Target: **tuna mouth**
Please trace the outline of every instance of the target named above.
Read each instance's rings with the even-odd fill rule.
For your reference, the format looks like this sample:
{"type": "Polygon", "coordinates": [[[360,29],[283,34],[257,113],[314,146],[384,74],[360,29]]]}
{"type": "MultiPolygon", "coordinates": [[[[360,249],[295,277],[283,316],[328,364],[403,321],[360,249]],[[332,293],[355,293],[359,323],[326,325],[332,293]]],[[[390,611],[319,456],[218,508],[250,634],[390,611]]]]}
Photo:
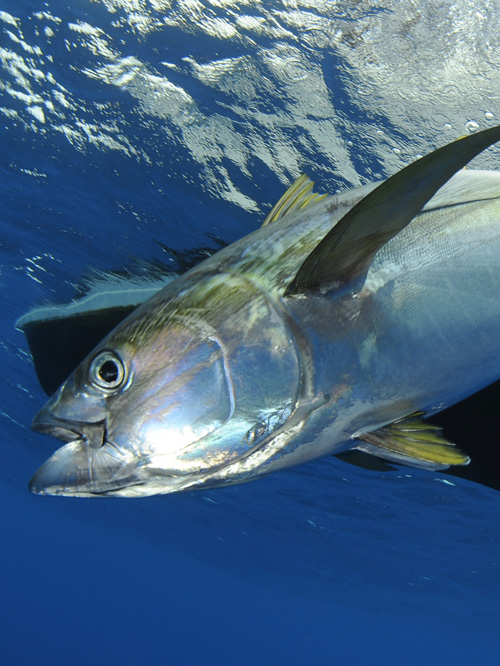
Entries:
{"type": "Polygon", "coordinates": [[[64,442],[72,442],[80,439],[94,449],[100,449],[106,442],[106,425],[104,420],[99,422],[91,423],[70,422],[59,419],[52,414],[50,410],[44,407],[35,415],[30,427],[37,432],[51,436],[64,442]]]}
{"type": "Polygon", "coordinates": [[[39,423],[34,420],[31,425],[31,427],[34,431],[51,436],[59,440],[66,442],[70,442],[80,438],[80,434],[76,430],[69,429],[67,426],[44,423],[39,423]]]}
{"type": "MultiPolygon", "coordinates": [[[[90,497],[116,492],[130,484],[135,474],[127,455],[117,447],[108,442],[105,421],[90,423],[74,422],[56,418],[48,405],[36,414],[31,425],[33,430],[53,437],[66,443],[53,454],[38,470],[32,478],[29,485],[30,491],[36,494],[90,497]]],[[[136,483],[142,481],[135,478],[136,483]]]]}

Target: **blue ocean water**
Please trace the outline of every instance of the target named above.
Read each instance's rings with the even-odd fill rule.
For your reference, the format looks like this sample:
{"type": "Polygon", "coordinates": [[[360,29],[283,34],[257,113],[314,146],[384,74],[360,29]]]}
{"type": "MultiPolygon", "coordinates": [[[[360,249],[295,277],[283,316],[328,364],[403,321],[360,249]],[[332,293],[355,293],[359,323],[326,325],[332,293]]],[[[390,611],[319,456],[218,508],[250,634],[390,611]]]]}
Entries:
{"type": "MultiPolygon", "coordinates": [[[[402,467],[386,472],[363,471],[331,457],[239,487],[137,500],[81,500],[30,496],[26,486],[31,475],[58,444],[29,430],[30,421],[44,401],[24,338],[13,324],[33,305],[71,300],[80,277],[90,269],[117,269],[134,257],[163,259],[160,242],[180,251],[232,241],[255,229],[289,182],[305,169],[329,192],[390,174],[422,152],[494,119],[499,105],[495,53],[484,45],[495,33],[485,3],[423,3],[375,2],[253,1],[81,0],[70,5],[54,0],[2,0],[0,7],[0,189],[0,282],[2,289],[0,407],[2,434],[0,473],[2,557],[0,644],[3,664],[273,664],[498,664],[500,605],[500,496],[496,490],[456,478],[402,467]],[[448,65],[445,82],[440,78],[443,61],[448,65]]],[[[498,153],[492,150],[481,165],[498,167],[498,153]]]]}

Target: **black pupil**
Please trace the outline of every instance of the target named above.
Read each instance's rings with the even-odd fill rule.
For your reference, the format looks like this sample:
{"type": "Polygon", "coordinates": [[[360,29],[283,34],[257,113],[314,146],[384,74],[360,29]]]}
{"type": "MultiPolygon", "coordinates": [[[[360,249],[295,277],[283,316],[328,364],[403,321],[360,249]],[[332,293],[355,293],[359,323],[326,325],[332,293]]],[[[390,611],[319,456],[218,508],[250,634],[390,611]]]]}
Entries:
{"type": "Polygon", "coordinates": [[[110,360],[106,360],[102,365],[99,371],[99,375],[102,380],[107,383],[111,384],[116,382],[118,378],[119,374],[119,370],[117,365],[115,361],[110,360]]]}

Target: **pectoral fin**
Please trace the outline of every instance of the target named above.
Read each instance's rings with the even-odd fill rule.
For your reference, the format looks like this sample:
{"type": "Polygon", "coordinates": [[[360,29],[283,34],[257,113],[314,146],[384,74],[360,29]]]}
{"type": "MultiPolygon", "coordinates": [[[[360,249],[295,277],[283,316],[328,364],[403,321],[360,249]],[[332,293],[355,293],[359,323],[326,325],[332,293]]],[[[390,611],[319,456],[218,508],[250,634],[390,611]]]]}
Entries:
{"type": "Polygon", "coordinates": [[[360,282],[366,275],[374,256],[380,248],[410,223],[443,184],[471,160],[490,145],[500,140],[500,125],[465,137],[443,147],[409,165],[381,184],[351,209],[321,241],[303,263],[295,277],[287,288],[286,296],[320,289],[340,288],[344,285],[360,282]]]}
{"type": "Polygon", "coordinates": [[[440,428],[424,421],[421,417],[422,413],[416,413],[376,430],[358,435],[356,439],[363,440],[355,449],[381,457],[389,461],[427,469],[444,469],[452,465],[466,465],[470,462],[470,458],[442,436],[440,428]]]}

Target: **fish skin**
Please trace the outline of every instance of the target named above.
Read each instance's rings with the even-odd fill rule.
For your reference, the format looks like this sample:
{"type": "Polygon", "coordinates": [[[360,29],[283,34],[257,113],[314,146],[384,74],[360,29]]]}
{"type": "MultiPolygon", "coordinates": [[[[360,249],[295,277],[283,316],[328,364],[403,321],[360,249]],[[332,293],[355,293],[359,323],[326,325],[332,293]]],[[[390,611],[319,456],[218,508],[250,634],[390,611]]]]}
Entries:
{"type": "Polygon", "coordinates": [[[357,447],[363,432],[376,430],[414,412],[435,413],[500,377],[500,364],[495,344],[500,330],[500,301],[497,297],[500,273],[500,173],[464,171],[457,173],[407,226],[376,253],[360,291],[316,292],[283,298],[284,293],[310,253],[347,211],[376,187],[376,183],[337,197],[327,197],[274,221],[209,258],[167,286],[131,314],[86,359],[34,419],[33,428],[68,441],[36,473],[29,487],[38,494],[138,496],[238,483],[324,455],[357,447]],[[93,360],[107,350],[118,352],[124,363],[124,381],[117,391],[100,388],[88,379],[93,360]]]}

